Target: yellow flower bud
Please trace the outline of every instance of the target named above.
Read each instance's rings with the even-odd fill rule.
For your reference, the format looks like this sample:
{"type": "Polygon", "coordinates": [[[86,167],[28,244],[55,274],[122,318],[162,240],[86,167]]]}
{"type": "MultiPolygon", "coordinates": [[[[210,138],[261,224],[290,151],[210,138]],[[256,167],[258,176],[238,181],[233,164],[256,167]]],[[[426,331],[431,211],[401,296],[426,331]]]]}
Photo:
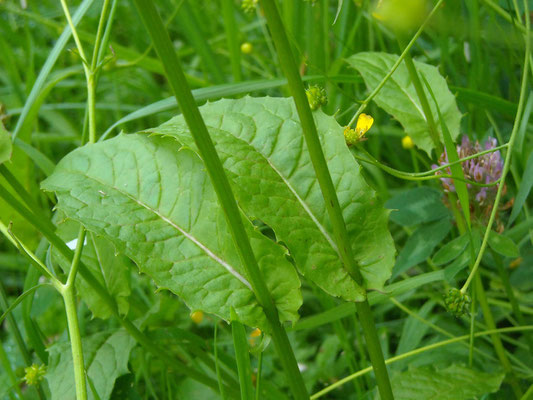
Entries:
{"type": "Polygon", "coordinates": [[[259,337],[262,333],[260,329],[258,328],[255,329],[255,330],[251,332],[250,337],[253,338],[259,337]]]}
{"type": "Polygon", "coordinates": [[[242,53],[245,54],[251,54],[253,50],[253,46],[252,44],[248,42],[243,42],[245,43],[242,43],[240,48],[242,53]]]}
{"type": "Polygon", "coordinates": [[[407,135],[403,137],[401,143],[402,141],[402,147],[405,149],[410,149],[414,148],[414,143],[411,137],[407,135]]]}
{"type": "Polygon", "coordinates": [[[199,324],[203,321],[204,315],[202,311],[194,311],[190,316],[191,319],[194,323],[199,324]]]}

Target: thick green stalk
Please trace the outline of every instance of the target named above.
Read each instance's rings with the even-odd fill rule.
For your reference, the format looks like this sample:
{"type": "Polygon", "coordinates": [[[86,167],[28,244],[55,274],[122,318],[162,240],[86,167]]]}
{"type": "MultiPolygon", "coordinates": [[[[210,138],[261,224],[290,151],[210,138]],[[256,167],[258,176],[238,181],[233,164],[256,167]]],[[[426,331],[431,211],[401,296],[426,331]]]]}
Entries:
{"type": "MultiPolygon", "coordinates": [[[[363,285],[363,279],[353,256],[345,224],[336,193],[323,152],[304,88],[284,27],[274,0],[262,0],[263,9],[277,50],[282,68],[287,79],[290,91],[294,99],[299,116],[307,146],[318,181],[322,192],[342,261],[347,271],[359,285],[363,285]]],[[[393,396],[388,375],[370,307],[366,298],[364,302],[355,303],[366,341],[371,361],[375,369],[376,378],[382,399],[393,399],[393,396]]]]}
{"type": "Polygon", "coordinates": [[[285,371],[287,380],[294,397],[298,399],[309,398],[286,333],[280,322],[277,310],[260,271],[243,224],[239,209],[222,165],[182,70],[180,62],[161,19],[153,3],[149,1],[135,0],[138,11],[151,37],[156,51],[164,66],[168,80],[171,86],[184,117],[189,127],[225,215],[235,244],[248,278],[258,301],[263,308],[272,330],[272,335],[277,352],[285,371]]]}

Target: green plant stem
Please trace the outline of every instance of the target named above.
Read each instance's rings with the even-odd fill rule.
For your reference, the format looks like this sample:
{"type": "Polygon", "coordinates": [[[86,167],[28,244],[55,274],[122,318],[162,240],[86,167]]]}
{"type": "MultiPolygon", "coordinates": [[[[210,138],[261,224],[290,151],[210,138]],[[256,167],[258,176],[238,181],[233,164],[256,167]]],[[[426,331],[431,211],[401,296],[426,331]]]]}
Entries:
{"type": "MultiPolygon", "coordinates": [[[[368,160],[354,154],[354,157],[359,160],[370,163],[379,167],[390,174],[399,178],[409,180],[416,180],[412,178],[426,177],[428,176],[433,177],[435,173],[441,171],[450,167],[450,166],[458,164],[468,160],[476,158],[508,147],[508,144],[504,144],[491,149],[480,152],[457,160],[427,171],[421,172],[408,172],[397,170],[382,164],[363,148],[361,147],[353,148],[361,151],[370,159],[368,160]]],[[[494,186],[497,182],[493,182],[487,186],[494,186]]],[[[439,175],[439,177],[443,177],[443,175],[439,175]]]]}
{"type": "Polygon", "coordinates": [[[156,51],[164,66],[168,80],[171,86],[184,117],[189,127],[225,215],[237,250],[256,298],[263,309],[272,330],[272,336],[277,352],[286,374],[286,378],[294,397],[298,399],[308,398],[308,394],[296,362],[293,351],[284,328],[280,323],[278,313],[261,273],[245,230],[237,204],[220,160],[191,92],[182,70],[181,65],[155,6],[151,1],[135,0],[136,7],[151,37],[156,51]]]}
{"type": "Polygon", "coordinates": [[[230,58],[233,77],[234,82],[238,82],[242,80],[240,57],[240,50],[237,25],[234,14],[234,10],[235,2],[232,0],[221,0],[222,10],[222,14],[224,22],[224,26],[230,58]]]}
{"type": "Polygon", "coordinates": [[[76,391],[76,396],[77,400],[87,400],[87,392],[82,344],[78,318],[75,291],[74,285],[65,285],[61,292],[64,301],[67,318],[67,322],[69,333],[73,360],[76,391]]]}
{"type": "Polygon", "coordinates": [[[409,52],[411,48],[414,44],[425,28],[427,24],[432,17],[440,7],[444,0],[439,0],[435,5],[432,10],[428,15],[415,34],[411,40],[407,45],[397,60],[382,80],[378,85],[367,97],[362,103],[348,124],[348,126],[352,126],[362,112],[363,112],[370,102],[379,92],[388,80],[393,74],[399,66],[409,52]]]}
{"type": "MultiPolygon", "coordinates": [[[[491,229],[494,222],[505,185],[505,180],[511,164],[511,160],[513,152],[513,146],[515,142],[520,125],[520,121],[524,107],[528,76],[528,67],[530,52],[530,40],[525,40],[525,55],[520,94],[518,106],[510,138],[508,144],[508,150],[505,159],[498,189],[495,198],[493,206],[484,235],[480,249],[473,267],[467,280],[461,289],[462,292],[465,293],[477,271],[486,248],[491,229]]],[[[526,17],[526,22],[527,32],[529,32],[530,21],[526,17]]],[[[527,5],[525,1],[526,16],[529,14],[527,5]]],[[[526,38],[530,37],[526,34],[526,38]]]]}
{"type": "MultiPolygon", "coordinates": [[[[461,336],[431,344],[388,359],[384,362],[388,365],[408,358],[426,351],[431,350],[469,339],[470,335],[463,335],[461,336]]],[[[320,391],[312,395],[309,399],[313,400],[319,398],[350,381],[366,374],[372,371],[374,367],[370,366],[340,380],[320,391]]],[[[512,327],[488,330],[476,333],[475,336],[478,337],[498,333],[528,331],[533,330],[533,325],[530,325],[522,327],[512,327]]]]}
{"type": "MultiPolygon", "coordinates": [[[[289,88],[296,105],[305,140],[322,193],[330,219],[342,262],[349,274],[360,287],[363,283],[362,276],[354,259],[345,224],[336,193],[323,152],[304,88],[284,27],[274,0],[261,0],[266,19],[275,45],[277,50],[280,63],[288,82],[289,88]]],[[[366,292],[361,288],[366,300],[356,303],[356,307],[365,337],[370,358],[375,370],[376,379],[382,399],[393,399],[390,383],[372,313],[366,297],[366,292]]]]}
{"type": "MultiPolygon", "coordinates": [[[[420,77],[413,60],[408,51],[405,55],[404,60],[406,66],[410,77],[413,84],[419,100],[428,126],[429,134],[432,140],[438,155],[443,152],[443,147],[440,139],[439,134],[430,105],[422,84],[420,77]]],[[[400,47],[404,47],[403,39],[401,37],[399,33],[397,36],[400,47]]]]}

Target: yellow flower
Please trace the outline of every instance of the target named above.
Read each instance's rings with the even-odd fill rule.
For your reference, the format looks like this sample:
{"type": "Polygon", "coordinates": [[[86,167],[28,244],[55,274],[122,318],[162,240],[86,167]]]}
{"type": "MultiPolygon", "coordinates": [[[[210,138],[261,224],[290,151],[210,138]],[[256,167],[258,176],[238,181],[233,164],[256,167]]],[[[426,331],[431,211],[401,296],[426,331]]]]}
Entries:
{"type": "Polygon", "coordinates": [[[350,146],[355,144],[361,141],[366,140],[364,137],[365,133],[370,129],[373,124],[374,120],[372,116],[362,113],[358,118],[357,123],[355,129],[353,129],[348,126],[345,127],[344,131],[344,135],[346,143],[350,146]]]}
{"type": "Polygon", "coordinates": [[[204,315],[202,311],[194,311],[190,316],[191,319],[194,323],[199,324],[203,321],[204,315]]]}
{"type": "Polygon", "coordinates": [[[361,139],[365,133],[370,129],[373,124],[374,120],[372,116],[362,113],[358,118],[356,126],[355,130],[361,139]]]}
{"type": "Polygon", "coordinates": [[[410,149],[414,148],[414,143],[411,137],[407,135],[403,137],[401,143],[402,141],[402,147],[405,149],[410,149]]]}
{"type": "Polygon", "coordinates": [[[260,329],[258,328],[255,329],[255,330],[250,333],[250,337],[253,338],[259,337],[261,334],[262,333],[260,329]]]}
{"type": "Polygon", "coordinates": [[[242,43],[240,48],[242,53],[245,54],[251,54],[253,50],[253,48],[252,44],[248,42],[243,42],[245,43],[242,43]]]}

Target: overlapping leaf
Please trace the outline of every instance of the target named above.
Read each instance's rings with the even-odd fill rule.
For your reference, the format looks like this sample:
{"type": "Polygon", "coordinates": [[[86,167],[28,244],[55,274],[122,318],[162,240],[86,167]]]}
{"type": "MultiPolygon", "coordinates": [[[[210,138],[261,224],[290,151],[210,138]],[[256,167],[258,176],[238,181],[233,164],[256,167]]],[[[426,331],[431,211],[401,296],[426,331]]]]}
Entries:
{"type": "MultiPolygon", "coordinates": [[[[429,135],[427,122],[419,99],[414,86],[411,81],[407,68],[403,62],[388,80],[376,96],[374,100],[378,105],[397,119],[405,129],[406,133],[411,137],[416,145],[430,155],[434,145],[429,135]]],[[[418,71],[431,86],[439,105],[440,110],[452,138],[456,139],[459,134],[461,115],[454,96],[449,89],[445,79],[441,76],[436,67],[420,62],[414,61],[415,65],[418,71]]],[[[398,55],[376,52],[361,52],[347,59],[350,65],[360,72],[370,90],[375,89],[387,74],[398,59],[398,55]]],[[[439,117],[435,105],[430,100],[430,106],[434,118],[440,131],[439,117]]],[[[431,99],[429,92],[424,88],[427,98],[431,99]]]]}
{"type": "MultiPolygon", "coordinates": [[[[407,371],[397,375],[392,379],[392,389],[397,400],[469,400],[475,398],[480,398],[485,394],[496,392],[499,388],[504,378],[504,373],[489,373],[477,371],[460,365],[451,365],[445,369],[437,370],[431,367],[411,368],[407,371]]],[[[379,395],[375,398],[379,399],[379,395]]]]}
{"type": "MultiPolygon", "coordinates": [[[[192,308],[216,314],[229,321],[232,306],[242,322],[269,331],[265,316],[252,291],[229,231],[226,221],[201,161],[194,152],[181,148],[174,140],[140,135],[122,135],[113,139],[78,149],[68,155],[59,163],[54,172],[42,185],[44,189],[55,191],[58,197],[58,207],[71,218],[79,221],[90,230],[112,241],[118,249],[136,262],[141,270],[151,276],[158,285],[179,295],[192,308]]],[[[301,303],[300,282],[294,269],[286,258],[286,250],[255,230],[250,222],[245,221],[251,243],[268,286],[279,310],[281,321],[297,320],[297,311],[301,303]]]]}
{"type": "MultiPolygon", "coordinates": [[[[241,208],[249,217],[260,219],[274,230],[278,239],[287,245],[301,273],[310,279],[327,292],[350,301],[357,301],[363,298],[362,291],[351,278],[341,264],[324,202],[304,140],[300,123],[292,99],[280,98],[255,98],[248,97],[237,100],[223,100],[203,106],[200,110],[207,125],[241,208]]],[[[377,198],[375,193],[366,183],[360,173],[360,167],[353,158],[344,142],[343,131],[334,118],[317,111],[314,115],[324,152],[338,196],[356,260],[360,265],[367,288],[380,290],[390,275],[394,260],[394,246],[387,228],[388,213],[377,198]]],[[[171,136],[186,147],[196,148],[183,117],[179,116],[158,127],[147,131],[153,134],[171,136]]]]}
{"type": "MultiPolygon", "coordinates": [[[[101,400],[106,400],[110,398],[116,378],[128,372],[128,364],[130,353],[136,341],[123,330],[118,331],[100,332],[83,339],[83,349],[86,373],[89,381],[101,400]]],[[[48,371],[46,376],[49,384],[52,400],[68,400],[76,398],[76,388],[74,380],[74,369],[70,342],[66,341],[54,344],[49,348],[50,356],[48,371]]],[[[88,389],[88,399],[96,399],[91,389],[88,389]]]]}

